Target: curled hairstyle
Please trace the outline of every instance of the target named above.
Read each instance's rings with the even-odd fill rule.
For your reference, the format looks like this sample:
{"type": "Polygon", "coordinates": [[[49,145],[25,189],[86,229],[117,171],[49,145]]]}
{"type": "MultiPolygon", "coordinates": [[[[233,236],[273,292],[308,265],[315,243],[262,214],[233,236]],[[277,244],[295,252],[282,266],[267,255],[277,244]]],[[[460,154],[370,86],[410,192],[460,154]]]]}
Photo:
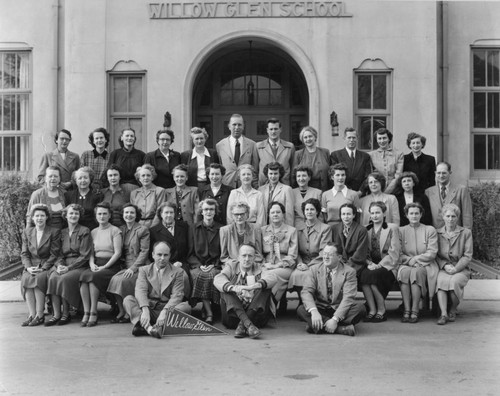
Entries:
{"type": "Polygon", "coordinates": [[[121,166],[120,166],[116,164],[110,164],[107,168],[105,174],[106,172],[106,177],[108,171],[111,170],[117,171],[120,177],[121,180],[122,176],[122,170],[121,166]]]}
{"type": "Polygon", "coordinates": [[[361,188],[362,194],[362,196],[370,195],[371,191],[369,187],[369,178],[371,177],[373,178],[380,183],[381,187],[381,191],[382,193],[385,189],[386,185],[386,180],[385,176],[380,173],[376,171],[377,172],[374,172],[370,173],[364,181],[361,188]]]}
{"type": "Polygon", "coordinates": [[[125,209],[131,207],[135,209],[136,215],[135,222],[139,222],[142,218],[142,212],[139,207],[134,204],[130,203],[126,203],[121,207],[120,212],[120,217],[123,219],[125,209]]]}
{"type": "Polygon", "coordinates": [[[157,217],[161,219],[162,218],[161,216],[163,211],[165,207],[169,207],[173,209],[174,213],[174,215],[177,210],[177,206],[176,203],[168,201],[163,203],[158,207],[158,208],[156,212],[157,217]]]}
{"type": "Polygon", "coordinates": [[[240,177],[240,174],[242,170],[249,169],[252,173],[252,178],[255,174],[255,168],[250,164],[241,164],[243,165],[239,165],[237,172],[238,178],[240,177]]]}
{"type": "Polygon", "coordinates": [[[124,132],[129,131],[133,132],[134,136],[134,145],[137,140],[136,133],[134,129],[130,127],[126,127],[128,128],[124,128],[121,132],[118,142],[121,148],[125,147],[124,146],[124,142],[123,144],[122,138],[124,134],[124,132]]]}
{"type": "Polygon", "coordinates": [[[143,170],[147,170],[150,171],[153,180],[155,180],[157,176],[157,174],[155,168],[150,164],[143,164],[143,165],[137,168],[135,173],[134,175],[137,181],[140,183],[140,174],[143,170]]]}
{"type": "Polygon", "coordinates": [[[208,181],[211,168],[212,169],[217,169],[221,171],[221,175],[224,176],[226,172],[226,168],[222,165],[218,163],[211,163],[206,169],[206,176],[208,181]]]}
{"type": "Polygon", "coordinates": [[[282,164],[278,162],[271,162],[266,164],[263,170],[263,172],[266,178],[268,178],[268,171],[271,170],[275,171],[278,170],[279,172],[279,179],[280,181],[285,174],[285,170],[282,164]]]}
{"type": "Polygon", "coordinates": [[[317,218],[321,212],[321,204],[319,200],[315,198],[309,198],[301,204],[302,213],[305,214],[305,209],[307,205],[312,205],[315,209],[317,213],[316,214],[317,218]]]}
{"type": "Polygon", "coordinates": [[[413,132],[410,132],[407,137],[406,142],[409,149],[410,147],[411,141],[415,139],[420,139],[420,140],[422,144],[422,149],[425,147],[426,143],[426,137],[417,133],[413,132]]]}
{"type": "Polygon", "coordinates": [[[459,207],[455,204],[453,203],[449,203],[442,206],[444,207],[441,208],[441,212],[442,216],[444,216],[446,212],[450,211],[454,213],[457,217],[460,217],[461,211],[459,207]]]}
{"type": "Polygon", "coordinates": [[[162,130],[158,130],[156,134],[156,142],[159,143],[159,139],[162,134],[167,134],[169,135],[171,140],[171,145],[174,141],[175,136],[173,131],[169,129],[164,129],[162,130]]]}
{"type": "Polygon", "coordinates": [[[282,212],[282,214],[284,214],[286,213],[285,206],[280,202],[276,201],[272,201],[269,205],[268,210],[268,217],[270,214],[270,212],[274,205],[275,206],[279,206],[282,212]]]}
{"type": "Polygon", "coordinates": [[[86,173],[89,175],[90,183],[92,183],[95,177],[95,173],[93,169],[90,167],[88,166],[84,166],[80,168],[73,172],[72,177],[74,182],[76,183],[77,178],[80,173],[86,173]]]}
{"type": "Polygon", "coordinates": [[[106,209],[111,217],[112,213],[112,210],[111,205],[109,202],[101,202],[97,204],[94,209],[94,214],[98,214],[97,213],[98,208],[106,209]]]}
{"type": "Polygon", "coordinates": [[[215,213],[217,216],[220,212],[219,204],[218,203],[215,199],[211,198],[207,198],[199,202],[198,207],[198,213],[201,214],[203,213],[203,205],[214,206],[215,208],[215,213]]]}
{"type": "Polygon", "coordinates": [[[31,207],[30,212],[30,217],[31,219],[34,215],[36,211],[42,211],[46,214],[47,218],[47,221],[49,221],[51,217],[51,214],[49,208],[46,204],[38,203],[40,204],[35,204],[31,207]]]}
{"type": "Polygon", "coordinates": [[[384,128],[379,128],[374,133],[374,136],[375,141],[378,135],[384,136],[382,135],[387,135],[388,137],[389,143],[391,143],[393,139],[393,135],[388,129],[384,128]]]}
{"type": "Polygon", "coordinates": [[[190,131],[191,136],[192,140],[194,140],[194,136],[199,134],[203,134],[204,137],[207,141],[209,137],[209,136],[208,132],[203,128],[197,127],[193,127],[190,131]]]}
{"type": "Polygon", "coordinates": [[[250,207],[246,202],[242,201],[237,201],[233,203],[232,203],[230,207],[230,214],[236,208],[244,208],[247,215],[248,216],[250,212],[250,207]]]}
{"type": "Polygon", "coordinates": [[[329,177],[332,178],[335,174],[336,171],[343,171],[347,174],[348,167],[343,163],[341,162],[339,163],[338,163],[329,167],[328,172],[329,177]]]}
{"type": "Polygon", "coordinates": [[[312,174],[312,169],[306,166],[302,165],[300,165],[293,170],[293,178],[295,181],[298,173],[299,172],[306,172],[310,179],[311,177],[312,179],[313,172],[312,174]]]}
{"type": "Polygon", "coordinates": [[[110,135],[105,128],[101,127],[94,129],[88,136],[88,142],[95,150],[96,146],[94,142],[94,133],[98,132],[103,134],[106,142],[104,147],[108,147],[110,138],[110,135]]]}
{"type": "Polygon", "coordinates": [[[374,207],[378,207],[383,211],[381,212],[386,213],[387,209],[387,208],[386,204],[382,201],[373,201],[375,202],[371,202],[369,206],[369,211],[371,211],[371,208],[374,207]]]}
{"type": "Polygon", "coordinates": [[[62,211],[62,215],[63,219],[67,220],[67,214],[70,209],[72,209],[79,212],[80,219],[83,217],[84,213],[84,209],[81,205],[73,203],[66,206],[62,211]]]}
{"type": "Polygon", "coordinates": [[[60,129],[55,135],[55,136],[54,140],[56,144],[60,134],[63,133],[67,134],[69,136],[70,140],[72,140],[72,136],[70,131],[66,129],[60,129]]]}
{"type": "Polygon", "coordinates": [[[315,138],[316,141],[318,138],[318,133],[316,129],[314,127],[310,126],[303,127],[299,134],[299,139],[303,144],[303,137],[305,133],[306,132],[310,132],[315,138]]]}
{"type": "Polygon", "coordinates": [[[405,215],[408,216],[409,209],[414,208],[418,208],[422,217],[425,213],[425,211],[423,207],[420,203],[416,202],[412,202],[405,205],[404,210],[405,215]]]}

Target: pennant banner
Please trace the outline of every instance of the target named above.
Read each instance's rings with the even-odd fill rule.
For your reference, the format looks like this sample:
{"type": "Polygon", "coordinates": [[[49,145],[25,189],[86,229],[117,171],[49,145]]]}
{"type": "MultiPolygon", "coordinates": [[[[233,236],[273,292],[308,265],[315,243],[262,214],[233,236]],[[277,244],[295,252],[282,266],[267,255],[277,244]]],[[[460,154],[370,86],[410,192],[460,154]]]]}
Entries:
{"type": "Polygon", "coordinates": [[[164,327],[163,328],[163,336],[205,335],[226,335],[229,334],[192,316],[176,309],[171,310],[173,311],[168,311],[164,327]]]}

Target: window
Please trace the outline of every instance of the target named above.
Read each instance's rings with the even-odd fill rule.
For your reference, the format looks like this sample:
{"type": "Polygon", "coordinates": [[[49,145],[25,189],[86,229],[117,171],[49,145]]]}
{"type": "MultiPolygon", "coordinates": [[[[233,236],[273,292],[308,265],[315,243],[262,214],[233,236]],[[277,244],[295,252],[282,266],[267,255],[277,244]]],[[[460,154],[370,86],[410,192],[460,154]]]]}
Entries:
{"type": "Polygon", "coordinates": [[[31,133],[30,120],[31,98],[30,63],[30,51],[4,51],[0,50],[0,172],[14,171],[19,172],[26,172],[29,166],[29,145],[31,133]]]}
{"type": "Polygon", "coordinates": [[[391,97],[392,91],[391,70],[379,59],[374,60],[365,60],[359,68],[354,70],[354,123],[358,133],[358,148],[365,150],[373,150],[376,146],[373,137],[373,132],[382,127],[390,129],[392,106],[392,102],[391,97]]]}
{"type": "Polygon", "coordinates": [[[500,170],[500,76],[499,67],[500,49],[486,48],[477,48],[472,51],[473,60],[472,71],[472,128],[473,150],[473,164],[474,170],[483,171],[500,170]]]}
{"type": "Polygon", "coordinates": [[[135,148],[142,149],[142,137],[146,130],[146,95],[145,72],[142,71],[138,72],[109,72],[109,89],[108,93],[109,113],[110,118],[109,125],[109,130],[112,137],[111,144],[114,144],[116,149],[117,140],[123,129],[130,127],[134,129],[136,133],[136,141],[135,148]]]}

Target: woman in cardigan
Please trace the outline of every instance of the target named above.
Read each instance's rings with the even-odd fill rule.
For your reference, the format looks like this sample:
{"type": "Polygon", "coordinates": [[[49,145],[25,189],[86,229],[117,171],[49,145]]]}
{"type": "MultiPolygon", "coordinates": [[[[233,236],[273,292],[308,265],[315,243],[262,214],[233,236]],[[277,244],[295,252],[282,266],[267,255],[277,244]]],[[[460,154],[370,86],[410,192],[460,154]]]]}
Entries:
{"type": "Polygon", "coordinates": [[[118,310],[117,316],[111,320],[111,323],[127,323],[131,320],[126,315],[123,305],[123,299],[128,295],[134,295],[135,285],[137,280],[139,267],[147,264],[150,244],[150,233],[149,229],[140,224],[141,216],[141,210],[135,205],[130,203],[123,206],[121,212],[125,225],[120,228],[123,240],[123,246],[124,268],[111,278],[107,292],[113,295],[117,304],[118,310]]]}
{"type": "Polygon", "coordinates": [[[431,226],[427,226],[419,223],[424,213],[423,207],[418,203],[410,203],[405,206],[405,214],[409,221],[409,225],[400,228],[401,248],[401,261],[397,276],[397,279],[400,284],[404,307],[404,313],[402,319],[402,323],[417,323],[419,318],[419,305],[421,297],[427,295],[427,289],[431,300],[435,292],[438,269],[435,259],[438,249],[438,242],[436,230],[431,226]]]}
{"type": "Polygon", "coordinates": [[[397,225],[386,222],[385,215],[387,208],[384,202],[378,201],[371,203],[369,208],[371,220],[370,224],[366,227],[368,231],[368,252],[367,267],[363,269],[360,275],[360,282],[368,307],[368,313],[364,320],[366,322],[380,323],[387,320],[385,299],[394,282],[400,255],[400,250],[399,229],[397,225]]]}
{"type": "Polygon", "coordinates": [[[53,311],[53,316],[49,321],[45,323],[45,326],[60,325],[65,325],[71,321],[70,311],[70,306],[76,307],[80,306],[79,279],[83,271],[87,269],[91,253],[92,243],[90,229],[79,224],[79,220],[83,216],[84,208],[77,204],[70,204],[63,211],[63,218],[68,222],[68,227],[62,230],[61,235],[61,253],[55,264],[55,270],[51,272],[48,283],[48,290],[47,294],[51,295],[53,311]]]}
{"type": "Polygon", "coordinates": [[[468,266],[472,258],[473,248],[472,231],[457,225],[458,219],[460,216],[460,210],[458,206],[454,204],[447,204],[442,207],[442,214],[445,226],[437,230],[438,236],[438,244],[437,263],[440,269],[437,278],[437,296],[441,314],[437,324],[442,325],[456,320],[456,314],[458,305],[463,298],[464,289],[470,278],[470,270],[468,266]]]}
{"type": "Polygon", "coordinates": [[[23,327],[28,326],[33,327],[44,323],[44,313],[45,295],[47,288],[48,270],[55,264],[60,251],[60,230],[47,226],[47,222],[50,217],[50,212],[48,206],[43,204],[34,204],[31,209],[32,226],[25,229],[22,235],[22,241],[21,258],[24,268],[21,280],[21,287],[23,294],[28,306],[29,314],[27,320],[22,323],[23,327]]]}

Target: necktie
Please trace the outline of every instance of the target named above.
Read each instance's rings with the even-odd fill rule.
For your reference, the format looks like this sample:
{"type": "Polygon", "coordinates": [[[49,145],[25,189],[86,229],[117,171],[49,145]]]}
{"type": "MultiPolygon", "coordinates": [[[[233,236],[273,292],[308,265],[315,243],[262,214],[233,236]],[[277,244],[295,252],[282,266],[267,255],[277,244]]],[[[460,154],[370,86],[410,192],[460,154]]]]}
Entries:
{"type": "Polygon", "coordinates": [[[354,161],[355,160],[354,151],[351,151],[351,159],[354,161]]]}
{"type": "Polygon", "coordinates": [[[327,270],[327,293],[328,301],[331,303],[333,303],[332,299],[333,297],[333,279],[332,272],[329,270],[327,270]]]}
{"type": "Polygon", "coordinates": [[[235,150],[234,156],[234,160],[237,166],[238,164],[239,166],[239,161],[241,153],[240,150],[241,150],[240,145],[239,139],[236,139],[235,150]]]}
{"type": "Polygon", "coordinates": [[[346,239],[348,236],[349,232],[349,228],[345,226],[343,228],[343,233],[346,239]]]}
{"type": "Polygon", "coordinates": [[[442,185],[444,186],[441,186],[441,197],[443,201],[445,200],[446,196],[446,186],[442,185]]]}
{"type": "Polygon", "coordinates": [[[274,158],[276,159],[277,153],[277,145],[276,143],[272,143],[272,145],[271,145],[274,158]]]}

